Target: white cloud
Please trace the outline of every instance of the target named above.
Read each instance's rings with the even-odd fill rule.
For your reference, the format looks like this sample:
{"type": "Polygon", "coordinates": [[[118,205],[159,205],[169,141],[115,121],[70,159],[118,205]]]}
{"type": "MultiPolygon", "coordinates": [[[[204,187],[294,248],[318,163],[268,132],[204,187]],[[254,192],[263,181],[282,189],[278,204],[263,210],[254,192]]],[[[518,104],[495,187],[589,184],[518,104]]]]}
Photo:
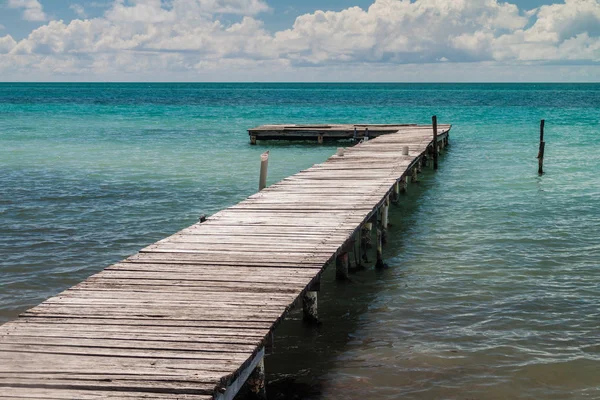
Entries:
{"type": "Polygon", "coordinates": [[[78,17],[83,18],[87,18],[87,15],[85,11],[84,7],[78,4],[71,4],[69,7],[69,9],[73,10],[73,11],[78,17]]]}
{"type": "MultiPolygon", "coordinates": [[[[36,29],[17,43],[9,36],[0,39],[0,62],[0,71],[27,71],[67,76],[151,77],[160,74],[158,79],[188,77],[221,76],[221,80],[235,76],[226,71],[236,71],[247,78],[261,73],[268,78],[287,75],[298,77],[298,71],[304,71],[305,76],[313,76],[311,71],[330,69],[332,78],[342,66],[355,74],[358,69],[372,70],[379,65],[383,70],[404,69],[403,65],[437,65],[448,70],[471,63],[492,71],[491,65],[513,65],[586,63],[596,68],[600,62],[600,0],[570,0],[528,11],[520,10],[514,5],[491,0],[376,0],[367,10],[352,6],[339,12],[319,11],[299,16],[291,28],[273,33],[267,31],[257,15],[270,9],[263,0],[118,0],[113,2],[102,17],[84,20],[52,21],[36,29]],[[217,16],[224,13],[241,15],[239,22],[225,24],[217,16]]],[[[20,4],[33,3],[27,0],[9,0],[20,4]]]]}
{"type": "Polygon", "coordinates": [[[9,53],[16,45],[17,44],[15,40],[9,35],[7,35],[3,37],[0,37],[0,55],[3,54],[9,53]]]}
{"type": "Polygon", "coordinates": [[[41,3],[37,0],[8,0],[8,7],[13,8],[22,8],[23,12],[22,16],[24,20],[31,21],[45,21],[48,19],[46,15],[43,10],[41,3]]]}

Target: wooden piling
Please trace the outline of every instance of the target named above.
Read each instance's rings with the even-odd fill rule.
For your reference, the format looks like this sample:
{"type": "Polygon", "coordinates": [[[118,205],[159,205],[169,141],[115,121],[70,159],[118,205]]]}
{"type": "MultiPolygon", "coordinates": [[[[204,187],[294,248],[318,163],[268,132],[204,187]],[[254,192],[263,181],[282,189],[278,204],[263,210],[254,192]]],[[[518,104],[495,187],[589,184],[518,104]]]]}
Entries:
{"type": "Polygon", "coordinates": [[[268,171],[268,165],[269,151],[262,153],[261,156],[261,165],[260,169],[259,186],[259,191],[263,190],[266,186],[267,175],[268,171]]]}
{"type": "Polygon", "coordinates": [[[318,317],[318,304],[317,291],[314,291],[306,291],[303,297],[303,318],[305,322],[312,324],[318,324],[319,320],[318,317]]]}
{"type": "Polygon", "coordinates": [[[405,175],[401,177],[399,181],[399,187],[400,193],[406,193],[408,184],[407,177],[406,175],[405,175]]]}
{"type": "Polygon", "coordinates": [[[253,398],[257,400],[267,400],[265,380],[265,375],[264,356],[259,362],[248,378],[246,382],[249,390],[253,398]]]}
{"type": "Polygon", "coordinates": [[[362,226],[356,230],[356,231],[354,235],[354,249],[355,267],[358,269],[362,267],[362,260],[363,260],[362,256],[363,252],[362,245],[362,226]]]}
{"type": "Polygon", "coordinates": [[[544,173],[543,170],[543,164],[545,147],[544,134],[545,120],[542,119],[540,123],[540,140],[538,156],[538,174],[541,175],[544,173]]]}
{"type": "Polygon", "coordinates": [[[361,228],[361,253],[362,259],[365,263],[369,263],[368,254],[368,249],[370,245],[372,234],[372,223],[365,223],[361,228]]]}
{"type": "Polygon", "coordinates": [[[250,138],[250,144],[252,145],[256,145],[257,139],[256,135],[251,135],[250,138]]]}
{"type": "Polygon", "coordinates": [[[377,238],[376,259],[376,263],[375,267],[379,269],[384,267],[385,265],[383,261],[382,251],[383,247],[383,235],[382,228],[378,226],[377,231],[377,238]]]}
{"type": "Polygon", "coordinates": [[[387,242],[387,233],[389,222],[389,195],[384,201],[384,203],[382,207],[381,218],[382,240],[382,244],[386,244],[387,242]]]}
{"type": "Polygon", "coordinates": [[[437,122],[437,118],[434,114],[434,116],[432,116],[433,134],[433,165],[434,171],[438,169],[438,133],[437,122]]]}
{"type": "Polygon", "coordinates": [[[411,183],[415,183],[418,182],[418,170],[416,166],[412,166],[414,167],[411,170],[411,183]]]}
{"type": "Polygon", "coordinates": [[[349,260],[348,253],[346,252],[341,254],[336,257],[336,279],[341,281],[348,280],[349,260]]]}
{"type": "Polygon", "coordinates": [[[324,139],[323,139],[324,137],[321,133],[317,138],[318,144],[323,144],[324,139]]]}

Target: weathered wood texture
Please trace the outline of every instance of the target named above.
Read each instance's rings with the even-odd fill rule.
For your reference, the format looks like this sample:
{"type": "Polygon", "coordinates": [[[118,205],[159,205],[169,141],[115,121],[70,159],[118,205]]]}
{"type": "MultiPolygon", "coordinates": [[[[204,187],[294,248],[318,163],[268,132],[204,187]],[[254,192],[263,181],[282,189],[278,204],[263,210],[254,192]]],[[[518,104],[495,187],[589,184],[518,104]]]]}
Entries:
{"type": "MultiPolygon", "coordinates": [[[[249,129],[248,131],[252,144],[256,144],[256,140],[315,140],[319,143],[325,141],[351,139],[356,140],[363,139],[368,131],[367,136],[371,139],[381,135],[395,133],[400,130],[404,131],[411,128],[423,128],[415,124],[358,124],[354,125],[350,124],[313,124],[311,125],[265,125],[249,129]]],[[[450,125],[440,125],[439,128],[443,131],[450,130],[450,125]]]]}
{"type": "MultiPolygon", "coordinates": [[[[244,372],[269,339],[271,330],[318,280],[325,265],[348,249],[345,245],[364,223],[372,218],[399,181],[404,180],[432,144],[432,127],[407,126],[392,134],[383,136],[347,149],[343,156],[336,156],[269,187],[241,202],[146,248],[22,314],[19,319],[0,326],[0,398],[80,399],[119,398],[178,399],[207,399],[223,395],[223,390],[244,372]],[[402,155],[403,146],[409,146],[409,155],[402,155]]],[[[438,141],[446,138],[450,127],[440,127],[438,141]]]]}

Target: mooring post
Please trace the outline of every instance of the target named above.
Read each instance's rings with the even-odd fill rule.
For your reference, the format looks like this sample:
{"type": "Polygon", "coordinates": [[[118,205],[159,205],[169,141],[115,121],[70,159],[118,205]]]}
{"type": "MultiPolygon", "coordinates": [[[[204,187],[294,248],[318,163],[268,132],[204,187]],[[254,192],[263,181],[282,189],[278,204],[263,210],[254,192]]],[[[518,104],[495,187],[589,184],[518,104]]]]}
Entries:
{"type": "Polygon", "coordinates": [[[402,155],[404,156],[408,156],[409,154],[409,146],[403,146],[402,149],[402,155]]]}
{"type": "Polygon", "coordinates": [[[434,116],[432,116],[433,132],[433,166],[434,170],[438,170],[438,135],[437,122],[437,118],[434,114],[434,116]]]}
{"type": "Polygon", "coordinates": [[[349,260],[348,253],[346,252],[341,254],[336,257],[336,279],[341,281],[348,280],[349,260]]]}
{"type": "Polygon", "coordinates": [[[544,173],[543,170],[543,165],[544,153],[545,149],[544,134],[545,120],[542,119],[540,123],[540,140],[538,156],[538,174],[541,175],[544,173]]]}
{"type": "Polygon", "coordinates": [[[252,145],[256,145],[256,139],[257,141],[256,135],[251,135],[250,138],[250,144],[252,145]]]}
{"type": "Polygon", "coordinates": [[[246,382],[248,388],[254,399],[261,400],[267,400],[265,380],[265,375],[264,356],[259,362],[248,378],[246,382]]]}
{"type": "Polygon", "coordinates": [[[266,182],[268,169],[268,165],[269,151],[267,151],[262,154],[261,155],[261,165],[260,169],[259,186],[259,191],[263,190],[266,186],[266,182]]]}

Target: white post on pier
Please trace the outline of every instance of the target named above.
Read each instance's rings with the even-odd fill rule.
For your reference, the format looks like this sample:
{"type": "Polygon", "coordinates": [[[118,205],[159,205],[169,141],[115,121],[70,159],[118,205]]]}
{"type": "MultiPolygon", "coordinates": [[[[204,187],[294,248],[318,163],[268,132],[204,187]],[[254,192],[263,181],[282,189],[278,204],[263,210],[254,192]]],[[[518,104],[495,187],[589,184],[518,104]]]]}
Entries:
{"type": "Polygon", "coordinates": [[[267,151],[262,154],[261,155],[261,165],[260,169],[259,186],[259,191],[263,190],[266,186],[267,175],[268,169],[268,165],[269,151],[267,151]]]}

